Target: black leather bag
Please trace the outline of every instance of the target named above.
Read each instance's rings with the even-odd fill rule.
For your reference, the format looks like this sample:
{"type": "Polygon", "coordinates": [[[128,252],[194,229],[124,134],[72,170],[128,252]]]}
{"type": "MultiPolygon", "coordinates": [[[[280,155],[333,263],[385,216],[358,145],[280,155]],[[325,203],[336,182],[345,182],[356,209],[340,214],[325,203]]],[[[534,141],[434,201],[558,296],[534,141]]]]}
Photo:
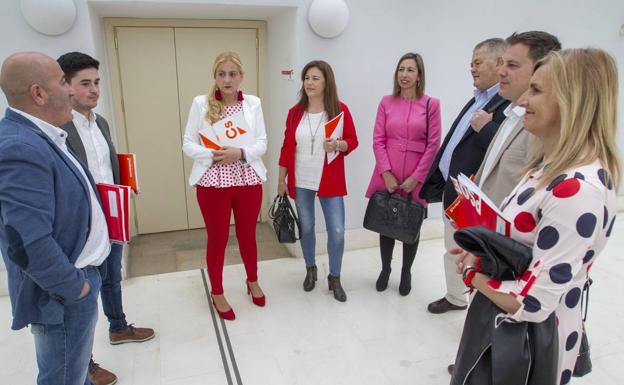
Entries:
{"type": "Polygon", "coordinates": [[[532,249],[525,245],[503,235],[482,226],[476,226],[460,229],[454,233],[455,242],[463,249],[481,258],[481,272],[495,279],[502,280],[512,280],[522,276],[531,263],[532,257],[532,249]]]}
{"type": "Polygon", "coordinates": [[[583,289],[581,301],[581,305],[583,316],[583,320],[581,344],[573,372],[573,377],[582,377],[591,372],[592,370],[592,364],[590,356],[590,347],[585,328],[585,323],[587,316],[589,293],[589,289],[594,280],[588,277],[583,289]]]}
{"type": "Polygon", "coordinates": [[[272,221],[279,243],[295,243],[299,238],[296,233],[301,234],[300,223],[296,214],[286,194],[282,196],[276,196],[269,210],[269,217],[272,221]]]}
{"type": "Polygon", "coordinates": [[[497,323],[497,317],[502,311],[492,301],[477,291],[468,310],[451,380],[450,385],[551,385],[556,384],[558,355],[558,335],[554,311],[545,321],[539,323],[527,322],[507,322],[497,323]]]}
{"type": "Polygon", "coordinates": [[[367,229],[388,237],[395,239],[407,244],[412,244],[416,242],[419,236],[421,225],[426,216],[426,208],[412,199],[410,194],[407,199],[397,194],[393,194],[383,191],[378,191],[373,194],[369,200],[365,214],[363,226],[367,229]]]}

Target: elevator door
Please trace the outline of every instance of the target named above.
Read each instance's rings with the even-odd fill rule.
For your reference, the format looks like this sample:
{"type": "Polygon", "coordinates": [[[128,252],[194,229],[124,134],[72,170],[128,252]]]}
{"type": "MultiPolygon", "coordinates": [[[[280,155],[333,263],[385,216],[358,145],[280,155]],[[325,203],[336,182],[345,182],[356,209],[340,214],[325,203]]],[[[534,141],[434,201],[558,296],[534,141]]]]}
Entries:
{"type": "Polygon", "coordinates": [[[236,51],[241,57],[245,73],[241,87],[247,93],[258,95],[258,30],[253,28],[197,28],[175,27],[116,27],[115,32],[125,126],[128,151],[137,154],[138,171],[141,195],[133,201],[138,234],[189,229],[203,227],[203,221],[196,201],[194,188],[188,185],[188,179],[193,161],[182,153],[182,139],[191,102],[194,96],[208,93],[213,84],[212,65],[216,56],[222,51],[236,51]]]}

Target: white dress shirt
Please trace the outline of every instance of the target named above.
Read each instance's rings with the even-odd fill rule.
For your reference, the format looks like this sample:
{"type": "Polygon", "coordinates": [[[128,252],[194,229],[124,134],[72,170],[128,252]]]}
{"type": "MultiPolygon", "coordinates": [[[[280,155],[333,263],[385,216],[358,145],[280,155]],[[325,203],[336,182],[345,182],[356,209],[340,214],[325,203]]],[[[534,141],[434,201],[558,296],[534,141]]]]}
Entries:
{"type": "Polygon", "coordinates": [[[296,140],[295,175],[296,187],[317,191],[319,187],[325,159],[325,152],[323,148],[323,143],[325,139],[325,130],[324,125],[327,121],[325,112],[315,113],[310,114],[306,112],[300,121],[295,133],[296,140]]]}
{"type": "Polygon", "coordinates": [[[87,159],[88,167],[96,183],[100,183],[113,184],[114,182],[109,146],[105,138],[97,124],[95,114],[92,110],[88,119],[82,114],[72,109],[73,121],[84,147],[87,159]]]}
{"type": "Polygon", "coordinates": [[[23,116],[32,122],[52,140],[72,162],[79,171],[83,178],[89,190],[91,210],[91,216],[90,231],[83,249],[74,264],[76,268],[83,268],[90,265],[95,266],[100,266],[110,253],[110,242],[105,217],[93,187],[79,161],[70,153],[66,144],[67,132],[27,113],[10,107],[15,112],[23,116]]]}
{"type": "Polygon", "coordinates": [[[514,107],[511,103],[504,111],[506,118],[499,128],[497,136],[491,145],[492,146],[487,157],[484,161],[484,168],[480,180],[479,187],[482,187],[483,182],[485,181],[491,172],[494,166],[494,161],[497,159],[498,155],[513,129],[523,117],[525,113],[525,108],[518,106],[514,107]]]}

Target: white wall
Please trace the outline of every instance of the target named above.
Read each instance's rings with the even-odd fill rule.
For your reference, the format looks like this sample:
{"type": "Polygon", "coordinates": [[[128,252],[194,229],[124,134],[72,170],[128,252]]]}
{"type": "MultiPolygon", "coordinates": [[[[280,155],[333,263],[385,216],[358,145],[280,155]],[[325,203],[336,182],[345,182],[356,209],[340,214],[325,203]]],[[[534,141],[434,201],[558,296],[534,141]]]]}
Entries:
{"type": "MultiPolygon", "coordinates": [[[[34,31],[24,22],[19,9],[19,0],[2,0],[0,7],[0,61],[14,51],[39,50],[56,57],[69,50],[80,50],[100,58],[104,65],[101,70],[105,82],[99,111],[110,117],[110,94],[106,80],[107,72],[101,18],[110,16],[123,17],[227,19],[245,19],[266,20],[268,31],[268,68],[264,105],[270,144],[267,160],[269,170],[269,192],[276,190],[277,158],[287,109],[295,102],[300,83],[282,80],[278,72],[283,68],[294,67],[297,80],[300,69],[311,59],[322,59],[331,63],[336,74],[340,97],[351,108],[360,140],[360,148],[346,160],[349,195],[346,200],[347,228],[360,228],[366,203],[363,197],[374,163],[371,148],[374,117],[379,98],[391,91],[393,70],[399,55],[412,50],[424,55],[427,78],[427,93],[441,99],[444,133],[472,92],[468,66],[472,48],[478,41],[491,37],[505,37],[515,31],[541,29],[557,35],[565,47],[594,46],[606,49],[617,58],[620,72],[620,90],[624,89],[624,39],[617,34],[624,19],[624,0],[556,0],[544,1],[480,0],[473,1],[449,0],[430,3],[408,0],[347,0],[351,19],[346,31],[336,39],[323,39],[312,33],[307,22],[307,8],[312,0],[211,0],[187,0],[182,3],[171,0],[141,1],[119,0],[74,0],[78,6],[77,22],[70,31],[60,37],[46,37],[34,31]]],[[[432,214],[439,215],[439,205],[433,205],[432,214]]],[[[624,127],[624,116],[619,114],[619,127],[624,127]]],[[[4,109],[7,102],[0,96],[0,108],[4,109]]]]}

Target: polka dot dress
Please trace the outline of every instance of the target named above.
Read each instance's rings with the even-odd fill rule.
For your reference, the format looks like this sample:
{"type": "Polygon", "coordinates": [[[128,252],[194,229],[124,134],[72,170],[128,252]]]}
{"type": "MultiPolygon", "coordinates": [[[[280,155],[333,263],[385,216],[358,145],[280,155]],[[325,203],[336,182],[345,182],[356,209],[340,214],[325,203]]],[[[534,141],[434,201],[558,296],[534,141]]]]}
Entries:
{"type": "Polygon", "coordinates": [[[614,186],[597,160],[592,164],[570,170],[555,178],[545,188],[535,190],[542,170],[528,174],[502,204],[503,211],[512,221],[511,237],[533,247],[533,260],[530,269],[515,281],[489,281],[489,286],[500,292],[512,294],[522,306],[515,314],[499,315],[500,319],[511,322],[520,321],[540,322],[555,310],[558,322],[559,350],[559,376],[557,384],[564,385],[570,382],[580,346],[582,329],[581,300],[582,289],[594,260],[604,247],[611,233],[616,214],[616,197],[614,186]]]}
{"type": "MultiPolygon", "coordinates": [[[[250,165],[240,160],[229,164],[221,165],[213,164],[204,174],[197,184],[203,187],[214,187],[221,188],[239,186],[250,186],[263,184],[261,180],[250,165]]],[[[235,106],[225,106],[223,115],[221,116],[221,120],[227,117],[238,113],[242,111],[242,101],[239,101],[235,106]]]]}

